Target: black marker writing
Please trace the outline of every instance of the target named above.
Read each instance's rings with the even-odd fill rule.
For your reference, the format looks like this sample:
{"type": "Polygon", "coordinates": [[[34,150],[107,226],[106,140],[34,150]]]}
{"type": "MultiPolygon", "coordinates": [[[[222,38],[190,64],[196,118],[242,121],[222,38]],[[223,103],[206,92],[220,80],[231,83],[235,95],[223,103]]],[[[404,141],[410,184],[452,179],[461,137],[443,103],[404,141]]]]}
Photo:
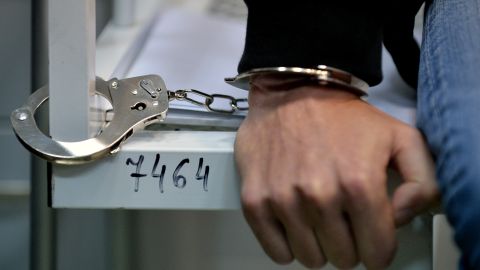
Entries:
{"type": "Polygon", "coordinates": [[[127,165],[132,165],[136,166],[136,168],[135,172],[130,174],[131,177],[135,178],[135,184],[134,191],[137,192],[138,192],[139,188],[139,181],[141,177],[145,177],[147,175],[145,174],[141,174],[140,172],[142,164],[144,160],[144,156],[142,155],[140,155],[138,160],[139,161],[135,162],[130,158],[127,159],[126,164],[127,165]]]}
{"type": "Polygon", "coordinates": [[[203,165],[203,158],[199,158],[199,163],[195,178],[198,180],[202,181],[203,179],[203,189],[204,191],[208,191],[208,182],[209,168],[208,164],[205,168],[205,172],[203,176],[200,176],[200,173],[202,169],[203,165]]]}
{"type": "Polygon", "coordinates": [[[160,160],[160,154],[156,154],[156,156],[154,164],[152,171],[152,177],[158,177],[159,179],[159,188],[161,193],[163,193],[164,192],[163,187],[163,181],[166,169],[166,165],[162,165],[161,173],[159,174],[158,174],[155,172],[157,168],[158,164],[160,160]]]}
{"type": "Polygon", "coordinates": [[[175,187],[180,188],[184,188],[186,184],[186,178],[182,175],[178,175],[179,172],[185,163],[189,163],[189,159],[183,159],[178,165],[175,170],[173,174],[173,182],[175,187]]]}
{"type": "MultiPolygon", "coordinates": [[[[182,159],[177,165],[172,175],[173,185],[179,189],[183,189],[187,184],[188,179],[195,179],[203,182],[203,191],[208,192],[208,186],[209,176],[210,170],[210,166],[205,163],[203,157],[200,157],[198,161],[198,166],[195,175],[185,175],[185,169],[183,174],[180,172],[186,164],[190,163],[190,159],[186,158],[182,159]]],[[[165,175],[167,172],[167,164],[161,164],[161,157],[159,153],[156,153],[150,176],[154,179],[158,179],[158,186],[160,193],[164,193],[165,175]]],[[[139,155],[138,160],[134,158],[127,158],[126,163],[127,166],[131,165],[135,166],[135,172],[131,173],[129,176],[134,179],[134,191],[138,193],[141,178],[147,177],[147,174],[141,173],[143,163],[145,159],[144,155],[139,155]]]]}

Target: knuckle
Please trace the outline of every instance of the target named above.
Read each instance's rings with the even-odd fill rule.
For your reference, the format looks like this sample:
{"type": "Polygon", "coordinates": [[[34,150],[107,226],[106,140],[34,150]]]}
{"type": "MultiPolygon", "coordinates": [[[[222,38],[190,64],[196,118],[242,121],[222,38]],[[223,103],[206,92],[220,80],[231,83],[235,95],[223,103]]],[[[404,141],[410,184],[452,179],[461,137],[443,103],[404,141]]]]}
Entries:
{"type": "Polygon", "coordinates": [[[339,197],[340,197],[338,192],[330,191],[324,191],[326,192],[319,193],[314,199],[315,205],[319,210],[328,209],[329,209],[339,203],[339,197]]]}
{"type": "Polygon", "coordinates": [[[312,181],[301,181],[297,183],[296,182],[295,187],[296,191],[304,198],[308,201],[314,201],[317,196],[318,192],[318,188],[315,183],[312,183],[312,181]]]}
{"type": "Polygon", "coordinates": [[[419,130],[415,128],[405,125],[406,126],[402,129],[400,138],[405,144],[410,145],[416,145],[423,142],[423,136],[419,130]]]}
{"type": "Polygon", "coordinates": [[[370,178],[368,173],[360,172],[355,173],[351,173],[344,178],[342,182],[342,186],[344,190],[347,197],[352,200],[356,200],[368,197],[370,189],[370,178]]]}
{"type": "Polygon", "coordinates": [[[270,199],[272,206],[279,209],[283,209],[290,208],[290,207],[294,202],[293,192],[291,190],[283,188],[279,188],[272,191],[272,195],[271,195],[270,199]]]}
{"type": "Polygon", "coordinates": [[[265,203],[265,199],[261,196],[257,194],[249,193],[245,193],[244,191],[241,196],[241,202],[243,210],[246,216],[250,217],[248,218],[254,219],[261,218],[261,209],[265,203]]]}
{"type": "Polygon", "coordinates": [[[339,203],[340,195],[335,185],[327,183],[322,183],[320,186],[320,183],[313,181],[308,182],[302,182],[297,185],[297,190],[302,196],[305,200],[313,205],[320,210],[331,207],[334,204],[339,203]]]}
{"type": "Polygon", "coordinates": [[[295,188],[303,195],[310,195],[313,191],[317,189],[317,183],[314,181],[304,180],[300,180],[295,184],[295,188]]]}

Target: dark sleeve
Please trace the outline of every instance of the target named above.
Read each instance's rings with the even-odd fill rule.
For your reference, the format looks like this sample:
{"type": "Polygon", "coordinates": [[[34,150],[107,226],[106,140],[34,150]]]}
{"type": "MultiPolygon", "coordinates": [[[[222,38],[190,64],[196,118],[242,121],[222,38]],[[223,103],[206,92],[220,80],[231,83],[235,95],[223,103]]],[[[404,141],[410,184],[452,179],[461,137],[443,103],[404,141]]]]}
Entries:
{"type": "Polygon", "coordinates": [[[338,68],[347,71],[364,80],[372,86],[377,84],[382,80],[381,63],[382,35],[382,18],[375,1],[334,1],[312,0],[283,1],[263,0],[245,0],[249,10],[247,25],[247,31],[244,52],[238,67],[239,72],[260,67],[292,66],[305,67],[315,67],[321,64],[338,68]]]}
{"type": "Polygon", "coordinates": [[[413,31],[415,24],[415,16],[423,3],[423,0],[410,0],[408,5],[387,6],[387,12],[391,15],[386,18],[384,24],[383,42],[385,47],[390,53],[400,75],[407,84],[416,89],[417,88],[420,56],[420,48],[413,36],[413,31]]]}

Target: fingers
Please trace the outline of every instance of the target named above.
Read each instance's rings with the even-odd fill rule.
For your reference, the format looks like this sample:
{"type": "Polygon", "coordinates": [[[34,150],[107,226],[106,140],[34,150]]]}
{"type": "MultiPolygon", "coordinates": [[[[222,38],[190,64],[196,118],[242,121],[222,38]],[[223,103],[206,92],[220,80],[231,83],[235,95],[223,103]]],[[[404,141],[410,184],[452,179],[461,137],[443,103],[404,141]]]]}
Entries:
{"type": "MultiPolygon", "coordinates": [[[[355,248],[355,244],[348,222],[347,217],[342,213],[341,202],[338,188],[335,186],[329,190],[325,185],[321,186],[317,184],[306,188],[300,188],[299,191],[305,201],[305,206],[312,221],[315,233],[324,254],[328,262],[341,269],[348,269],[352,268],[358,264],[358,257],[355,248]]],[[[330,183],[334,183],[332,180],[330,183]]]]}
{"type": "Polygon", "coordinates": [[[272,196],[271,204],[273,211],[282,223],[284,226],[287,237],[292,253],[297,260],[308,268],[319,268],[325,265],[326,261],[316,237],[314,230],[307,218],[305,210],[298,195],[291,188],[290,190],[280,191],[272,196]]]}
{"type": "Polygon", "coordinates": [[[351,224],[356,246],[357,253],[360,259],[368,269],[385,269],[391,262],[396,250],[396,246],[395,229],[392,208],[387,195],[385,186],[386,176],[380,173],[376,175],[359,174],[344,178],[342,187],[345,195],[345,200],[346,210],[351,224]]]}
{"type": "Polygon", "coordinates": [[[307,217],[302,201],[293,188],[277,188],[272,190],[268,193],[262,193],[250,178],[245,178],[242,190],[242,204],[245,217],[256,237],[267,254],[276,262],[282,264],[290,263],[294,258],[304,265],[309,268],[318,268],[324,266],[326,261],[316,236],[314,228],[307,217]]]}
{"type": "Polygon", "coordinates": [[[253,232],[259,242],[267,255],[270,257],[276,262],[280,264],[286,264],[291,262],[294,258],[290,250],[283,226],[273,214],[267,201],[263,198],[243,193],[242,198],[243,213],[253,232]]]}
{"type": "Polygon", "coordinates": [[[241,175],[243,182],[241,195],[242,209],[246,220],[266,254],[275,262],[281,264],[287,264],[293,261],[294,258],[289,245],[283,225],[274,214],[271,207],[268,193],[261,182],[254,180],[261,179],[264,172],[264,168],[259,170],[251,171],[241,170],[242,162],[239,162],[237,157],[237,164],[240,168],[240,172],[245,172],[241,175]]]}
{"type": "MultiPolygon", "coordinates": [[[[392,259],[396,248],[395,231],[392,209],[388,199],[385,186],[386,176],[380,177],[363,178],[357,177],[346,178],[344,186],[340,187],[334,177],[328,177],[322,181],[297,181],[296,187],[284,188],[273,188],[267,193],[258,192],[266,189],[257,186],[250,176],[245,176],[242,192],[242,203],[246,219],[265,251],[275,262],[283,264],[289,263],[295,258],[304,265],[310,268],[317,268],[322,266],[328,261],[340,269],[353,268],[360,260],[370,269],[382,269],[387,267],[392,259]],[[374,181],[374,186],[367,183],[374,181]],[[370,189],[375,186],[375,190],[370,189]]],[[[282,183],[279,178],[276,183],[282,183]]]]}
{"type": "MultiPolygon", "coordinates": [[[[254,170],[246,170],[244,167],[248,166],[241,157],[241,148],[237,146],[239,142],[237,137],[235,146],[237,151],[235,156],[238,168],[243,182],[241,196],[242,208],[244,216],[246,220],[263,249],[268,256],[277,263],[282,264],[287,264],[293,261],[294,258],[289,246],[286,236],[284,227],[275,216],[272,211],[268,198],[268,193],[266,192],[265,185],[262,181],[255,181],[263,178],[260,176],[265,174],[265,167],[261,167],[254,170]]],[[[254,164],[259,161],[253,160],[254,164]]]]}
{"type": "Polygon", "coordinates": [[[395,221],[397,226],[409,223],[413,217],[429,208],[439,200],[439,192],[436,184],[435,175],[435,166],[430,153],[426,145],[420,132],[410,127],[406,132],[400,133],[394,144],[393,163],[405,182],[395,190],[393,197],[393,205],[395,213],[395,221]]]}

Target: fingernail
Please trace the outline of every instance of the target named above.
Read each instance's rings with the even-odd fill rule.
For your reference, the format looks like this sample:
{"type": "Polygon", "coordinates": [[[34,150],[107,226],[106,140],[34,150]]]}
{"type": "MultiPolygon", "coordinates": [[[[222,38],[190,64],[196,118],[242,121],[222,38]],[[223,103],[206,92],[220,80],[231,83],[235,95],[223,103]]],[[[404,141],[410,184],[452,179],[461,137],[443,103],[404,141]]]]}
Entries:
{"type": "Polygon", "coordinates": [[[415,214],[415,213],[412,209],[408,208],[406,208],[396,211],[395,216],[395,220],[397,225],[403,225],[409,222],[410,222],[410,220],[414,218],[415,214]]]}

